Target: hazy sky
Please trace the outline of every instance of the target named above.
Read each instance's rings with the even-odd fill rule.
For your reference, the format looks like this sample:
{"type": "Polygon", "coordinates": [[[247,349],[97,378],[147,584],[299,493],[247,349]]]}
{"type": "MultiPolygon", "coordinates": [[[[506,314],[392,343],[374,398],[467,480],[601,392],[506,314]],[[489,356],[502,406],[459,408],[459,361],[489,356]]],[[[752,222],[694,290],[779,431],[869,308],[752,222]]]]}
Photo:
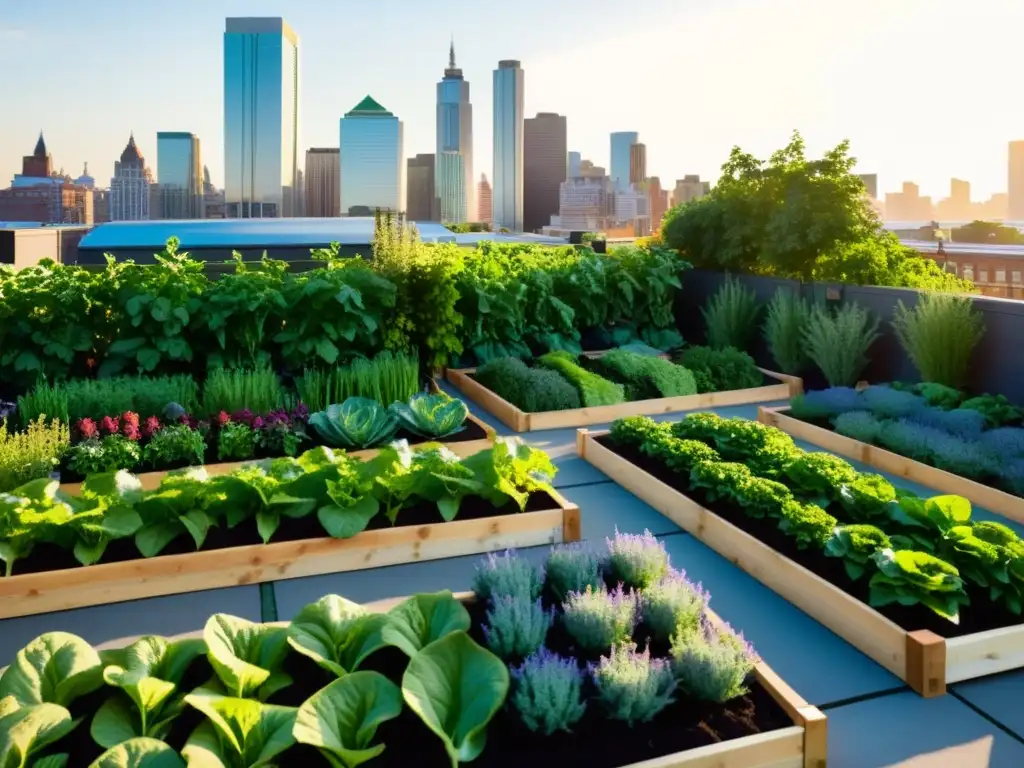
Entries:
{"type": "Polygon", "coordinates": [[[335,0],[176,0],[172,3],[135,0],[0,0],[0,68],[4,107],[0,112],[0,186],[5,186],[43,130],[56,165],[77,177],[85,160],[104,187],[132,129],[147,160],[155,165],[157,130],[193,131],[201,138],[203,158],[218,185],[223,180],[222,39],[225,16],[284,16],[300,37],[300,146],[338,146],[338,119],[368,93],[405,121],[405,155],[435,151],[435,84],[446,66],[449,37],[454,34],[458,63],[469,81],[474,109],[475,172],[491,174],[491,75],[499,59],[518,58],[525,70],[527,117],[548,110],[568,116],[569,148],[607,166],[610,131],[637,130],[648,148],[648,171],[668,185],[689,172],[713,179],[733,144],[765,157],[798,127],[814,153],[849,137],[861,172],[878,172],[880,192],[896,190],[904,179],[919,181],[925,194],[946,197],[951,175],[970,180],[975,200],[1006,189],[1007,141],[1024,138],[1021,31],[1024,27],[1024,0],[483,0],[390,0],[370,3],[335,0]]]}

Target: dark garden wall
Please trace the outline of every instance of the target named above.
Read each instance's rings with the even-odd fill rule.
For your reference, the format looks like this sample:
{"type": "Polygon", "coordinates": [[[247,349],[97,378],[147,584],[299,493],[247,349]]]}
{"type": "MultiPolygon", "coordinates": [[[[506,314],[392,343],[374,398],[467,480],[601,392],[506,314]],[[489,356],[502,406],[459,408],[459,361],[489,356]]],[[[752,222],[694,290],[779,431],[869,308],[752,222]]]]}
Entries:
{"type": "MultiPolygon", "coordinates": [[[[881,337],[872,348],[864,378],[871,382],[918,381],[918,374],[896,338],[891,322],[897,303],[901,301],[910,308],[916,304],[918,293],[913,290],[881,287],[817,284],[802,284],[796,281],[768,277],[736,275],[741,282],[755,291],[759,301],[766,304],[780,287],[800,291],[803,296],[819,302],[854,301],[869,309],[879,317],[881,337]]],[[[986,331],[974,354],[970,389],[977,393],[1004,394],[1015,403],[1024,404],[1024,301],[977,296],[973,300],[976,308],[983,313],[986,331]]],[[[724,273],[692,269],[683,275],[683,288],[676,310],[681,333],[688,343],[703,343],[705,332],[701,309],[726,279],[724,273]]],[[[759,331],[754,349],[749,350],[761,366],[772,368],[775,364],[759,331]]],[[[810,389],[825,385],[818,374],[805,377],[810,389]]]]}

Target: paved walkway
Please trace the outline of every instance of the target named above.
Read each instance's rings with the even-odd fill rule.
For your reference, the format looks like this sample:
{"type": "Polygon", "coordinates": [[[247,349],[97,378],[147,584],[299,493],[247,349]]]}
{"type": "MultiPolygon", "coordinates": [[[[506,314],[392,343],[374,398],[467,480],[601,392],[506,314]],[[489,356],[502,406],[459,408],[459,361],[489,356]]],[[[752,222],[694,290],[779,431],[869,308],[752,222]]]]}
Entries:
{"type": "MultiPolygon", "coordinates": [[[[581,508],[584,539],[599,540],[612,535],[615,528],[634,533],[646,529],[663,539],[674,563],[711,592],[713,608],[751,641],[765,660],[806,699],[825,711],[829,718],[829,768],[880,768],[885,765],[929,768],[1024,768],[1024,670],[951,686],[948,696],[923,700],[886,670],[686,533],[575,455],[575,429],[534,433],[526,436],[530,443],[549,452],[560,469],[555,485],[581,508]]],[[[288,619],[302,606],[332,592],[359,602],[440,589],[469,590],[477,556],[278,582],[272,585],[240,587],[0,621],[0,667],[8,663],[19,648],[44,631],[71,631],[96,644],[141,634],[172,634],[199,629],[211,613],[224,612],[255,620],[288,619]]],[[[721,415],[755,418],[756,405],[717,409],[721,415]]],[[[475,408],[474,412],[506,435],[510,431],[475,408]]],[[[923,493],[922,487],[890,477],[893,482],[923,493]]],[[[526,551],[541,558],[544,547],[526,551]]]]}

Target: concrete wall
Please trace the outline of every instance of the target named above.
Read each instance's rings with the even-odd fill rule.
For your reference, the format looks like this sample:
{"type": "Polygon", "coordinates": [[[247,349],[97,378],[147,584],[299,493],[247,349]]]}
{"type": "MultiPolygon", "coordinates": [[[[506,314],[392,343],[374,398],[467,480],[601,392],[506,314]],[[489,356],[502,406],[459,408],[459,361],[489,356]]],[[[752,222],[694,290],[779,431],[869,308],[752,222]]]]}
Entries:
{"type": "MultiPolygon", "coordinates": [[[[777,278],[741,275],[736,278],[754,290],[760,302],[768,303],[779,287],[800,291],[807,298],[823,302],[828,299],[857,302],[880,317],[880,337],[871,350],[864,378],[872,382],[903,381],[919,381],[918,374],[896,338],[891,322],[897,304],[901,301],[909,308],[916,305],[918,293],[912,290],[880,287],[807,284],[777,278]]],[[[979,296],[973,298],[974,305],[983,315],[986,331],[974,354],[969,389],[977,393],[1003,394],[1016,403],[1024,404],[1024,356],[1019,354],[1017,344],[1024,343],[1024,301],[979,296]]],[[[724,273],[692,269],[683,275],[683,290],[676,309],[680,330],[688,343],[704,343],[705,331],[701,309],[724,281],[724,273]]],[[[759,364],[771,368],[774,362],[759,330],[752,353],[759,364]]],[[[805,377],[809,388],[826,386],[820,374],[816,372],[805,377]]]]}

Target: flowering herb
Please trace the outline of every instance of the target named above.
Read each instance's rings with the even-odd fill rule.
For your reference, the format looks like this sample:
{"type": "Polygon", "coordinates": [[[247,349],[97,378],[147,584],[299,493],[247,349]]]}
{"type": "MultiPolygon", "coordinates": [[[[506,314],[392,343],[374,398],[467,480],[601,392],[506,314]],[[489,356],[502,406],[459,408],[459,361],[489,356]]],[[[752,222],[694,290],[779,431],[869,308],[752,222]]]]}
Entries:
{"type": "Polygon", "coordinates": [[[667,574],[669,569],[669,557],[662,544],[646,529],[642,535],[620,533],[616,528],[614,539],[606,539],[609,552],[609,564],[612,577],[630,588],[643,589],[657,582],[667,574]]]}
{"type": "Polygon", "coordinates": [[[148,416],[141,428],[142,437],[148,439],[152,438],[161,428],[162,426],[158,417],[154,416],[148,416]]]}
{"type": "Polygon", "coordinates": [[[120,431],[119,417],[104,416],[100,422],[99,427],[100,432],[105,435],[111,435],[118,434],[120,431]]]}
{"type": "Polygon", "coordinates": [[[486,615],[486,623],[482,628],[488,648],[502,659],[524,658],[532,654],[542,647],[553,621],[554,611],[544,609],[541,599],[532,601],[520,596],[506,596],[494,600],[486,615]]]}
{"type": "Polygon", "coordinates": [[[512,551],[506,551],[501,556],[491,552],[485,561],[477,569],[474,579],[474,592],[482,599],[493,601],[503,597],[518,597],[533,601],[540,596],[543,586],[543,576],[529,561],[520,558],[512,551]]]}
{"type": "Polygon", "coordinates": [[[220,429],[217,439],[218,459],[222,461],[238,461],[248,459],[254,456],[257,443],[257,435],[248,425],[241,423],[228,423],[220,429]]]}
{"type": "Polygon", "coordinates": [[[518,666],[509,669],[515,687],[510,700],[528,729],[549,736],[558,731],[568,731],[584,716],[586,704],[582,697],[584,674],[575,659],[562,657],[542,647],[518,666]]]}
{"type": "Polygon", "coordinates": [[[227,412],[223,410],[221,410],[214,419],[214,423],[218,426],[217,427],[222,429],[227,426],[231,422],[231,418],[227,412]]]}
{"type": "Polygon", "coordinates": [[[599,589],[604,586],[602,558],[584,542],[556,546],[552,548],[545,566],[548,587],[558,601],[564,600],[570,592],[584,592],[588,587],[599,589]]]}
{"type": "Polygon", "coordinates": [[[648,648],[639,654],[634,643],[613,646],[608,656],[601,658],[599,663],[591,666],[591,674],[597,689],[597,698],[610,718],[627,722],[631,726],[638,722],[648,722],[673,702],[677,686],[669,661],[664,659],[652,659],[648,648]]]}
{"type": "Polygon", "coordinates": [[[705,618],[697,631],[689,634],[679,633],[674,640],[671,653],[673,659],[672,666],[679,684],[691,695],[701,700],[722,703],[747,693],[745,683],[759,659],[753,648],[727,625],[717,627],[705,618]]]}
{"type": "Polygon", "coordinates": [[[565,628],[583,650],[589,653],[605,652],[614,645],[629,641],[638,619],[638,598],[634,591],[625,592],[621,584],[613,591],[588,589],[584,592],[571,592],[563,604],[562,620],[565,628]]]}
{"type": "Polygon", "coordinates": [[[95,421],[90,418],[81,418],[76,424],[76,431],[82,440],[88,440],[99,436],[99,430],[95,421]]]}
{"type": "Polygon", "coordinates": [[[643,591],[641,595],[641,612],[643,620],[651,631],[655,639],[661,642],[668,642],[680,632],[689,633],[696,631],[699,626],[709,599],[709,594],[702,590],[701,585],[695,585],[686,578],[683,572],[672,570],[669,574],[656,584],[643,591]]]}

